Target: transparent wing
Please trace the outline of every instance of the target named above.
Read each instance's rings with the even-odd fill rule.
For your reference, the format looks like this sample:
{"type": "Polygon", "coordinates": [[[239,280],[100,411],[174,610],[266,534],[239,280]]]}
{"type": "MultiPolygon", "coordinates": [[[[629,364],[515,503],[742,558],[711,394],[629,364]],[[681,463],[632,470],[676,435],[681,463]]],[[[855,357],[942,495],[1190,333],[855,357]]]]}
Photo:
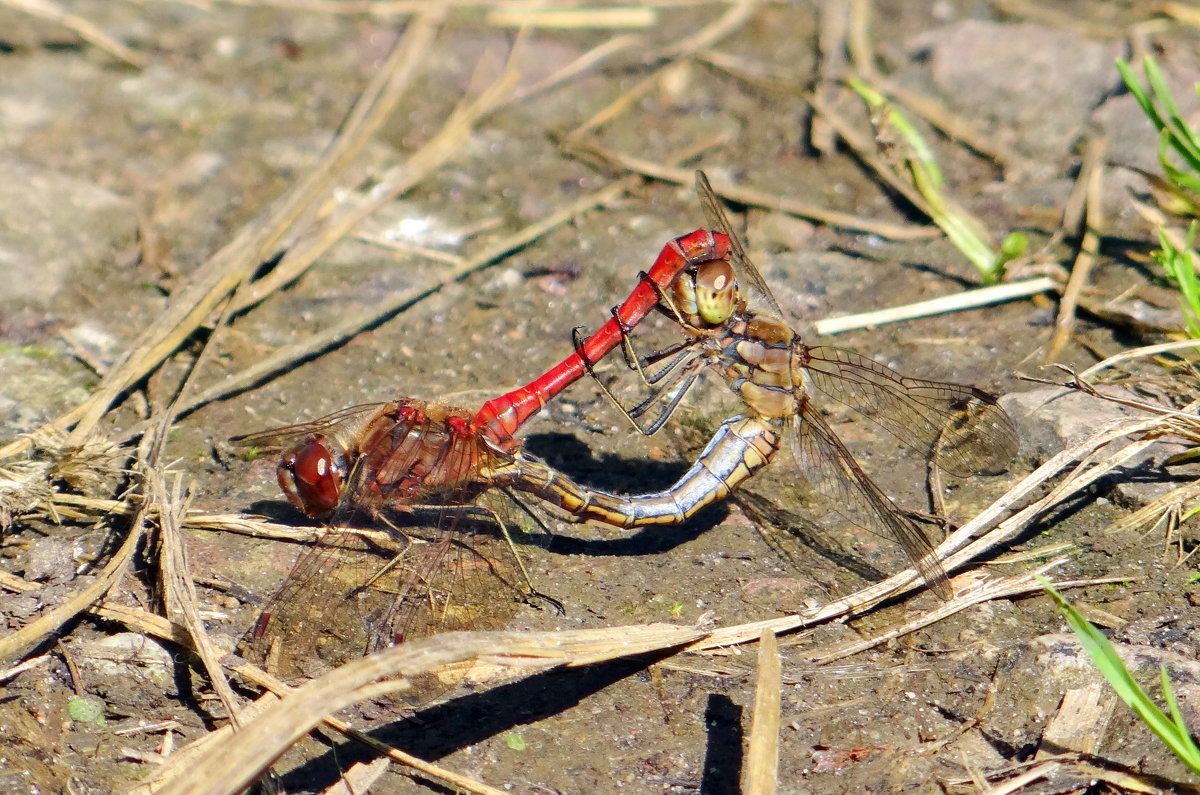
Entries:
{"type": "MultiPolygon", "coordinates": [[[[503,629],[508,624],[524,595],[513,551],[490,522],[480,523],[469,517],[470,507],[458,505],[441,509],[427,534],[414,529],[411,537],[379,542],[379,532],[368,536],[350,529],[328,532],[299,561],[278,591],[273,595],[245,642],[248,655],[290,682],[311,678],[363,655],[396,644],[447,631],[503,629]]],[[[438,672],[417,678],[403,700],[414,707],[435,698],[460,681],[468,670],[438,672]]]]}
{"type": "Polygon", "coordinates": [[[393,596],[376,589],[363,588],[373,574],[404,549],[403,541],[386,548],[352,530],[330,530],[317,541],[314,548],[303,554],[278,591],[270,598],[245,642],[246,655],[289,682],[319,676],[334,667],[370,651],[383,621],[390,613],[393,596]]]}
{"type": "Polygon", "coordinates": [[[959,476],[1002,471],[1018,452],[1019,441],[1012,421],[990,394],[971,386],[907,377],[867,357],[831,345],[803,348],[803,364],[816,388],[826,395],[848,406],[884,428],[904,445],[925,458],[931,457],[948,473],[959,476]]]}
{"type": "MultiPolygon", "coordinates": [[[[442,631],[497,628],[506,625],[522,595],[515,552],[491,522],[478,522],[469,517],[484,514],[471,503],[492,485],[481,465],[486,462],[492,472],[504,455],[469,435],[467,418],[460,409],[401,401],[351,409],[301,426],[305,434],[372,413],[355,433],[347,510],[362,506],[379,518],[385,513],[432,516],[432,525],[406,532],[365,534],[351,530],[330,531],[302,558],[268,604],[245,645],[251,658],[267,663],[286,679],[308,678],[376,649],[442,631]]],[[[457,681],[452,672],[415,681],[410,703],[422,703],[457,681]]]]}
{"type": "Polygon", "coordinates": [[[740,284],[751,289],[777,317],[783,318],[784,316],[776,300],[759,272],[749,259],[742,241],[731,225],[720,200],[715,193],[703,171],[696,170],[696,190],[708,224],[709,228],[726,234],[730,240],[731,261],[740,284]]]}
{"type": "Polygon", "coordinates": [[[810,404],[806,405],[791,434],[796,461],[802,474],[816,491],[828,499],[834,510],[851,522],[869,531],[896,540],[939,598],[949,599],[952,594],[945,572],[933,556],[934,548],[921,528],[893,504],[861,469],[848,450],[810,404]]]}
{"type": "Polygon", "coordinates": [[[325,433],[344,425],[363,420],[369,414],[380,411],[388,403],[368,403],[346,408],[311,421],[230,437],[229,441],[240,445],[277,446],[292,440],[315,433],[325,433]]]}

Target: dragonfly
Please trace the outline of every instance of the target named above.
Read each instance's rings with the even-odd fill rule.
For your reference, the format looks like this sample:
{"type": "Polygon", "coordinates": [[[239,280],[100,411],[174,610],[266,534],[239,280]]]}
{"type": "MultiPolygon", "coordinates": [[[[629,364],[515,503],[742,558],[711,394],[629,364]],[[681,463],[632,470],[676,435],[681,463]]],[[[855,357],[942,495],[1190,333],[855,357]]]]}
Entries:
{"type": "MultiPolygon", "coordinates": [[[[678,483],[662,492],[632,496],[615,495],[583,486],[525,452],[514,437],[498,444],[470,410],[408,398],[355,406],[313,421],[233,438],[246,445],[288,444],[276,467],[280,488],[297,509],[311,517],[327,518],[359,507],[390,524],[383,514],[433,510],[437,518],[433,537],[425,541],[400,532],[378,539],[350,530],[330,531],[298,562],[279,591],[269,601],[245,644],[250,656],[264,662],[286,679],[307,678],[376,649],[440,631],[503,628],[520,602],[537,597],[561,608],[554,599],[534,592],[504,524],[493,510],[476,508],[477,499],[489,491],[525,493],[561,509],[570,518],[627,527],[678,523],[720,498],[768,463],[781,442],[770,428],[741,420],[726,422],[678,483]],[[468,533],[466,516],[486,514],[499,524],[500,533],[468,533]]],[[[421,703],[444,689],[454,678],[415,682],[414,703],[421,703]]]]}
{"type": "Polygon", "coordinates": [[[953,594],[926,533],[870,479],[821,414],[817,404],[820,395],[847,406],[878,424],[898,441],[956,477],[1001,472],[1015,456],[1020,446],[1013,422],[991,395],[973,386],[909,377],[862,355],[834,346],[808,346],[788,324],[777,302],[748,255],[703,171],[696,171],[696,189],[713,237],[722,241],[721,253],[687,265],[659,295],[659,309],[675,320],[685,334],[684,341],[639,358],[626,336],[627,359],[653,389],[645,400],[627,410],[598,378],[597,382],[640,432],[650,435],[660,429],[705,370],[718,372],[746,409],[739,430],[759,439],[774,436],[787,438],[800,474],[854,524],[897,541],[929,586],[944,599],[953,594]],[[654,409],[658,415],[643,423],[654,409]]]}
{"type": "Polygon", "coordinates": [[[498,593],[518,596],[505,602],[514,605],[524,598],[520,584],[529,582],[511,545],[477,533],[468,539],[460,532],[471,505],[484,493],[497,489],[524,491],[562,508],[571,517],[627,526],[683,521],[768,461],[779,444],[768,429],[741,430],[736,422],[721,430],[676,486],[658,493],[629,498],[586,489],[523,452],[514,433],[550,399],[582,377],[658,304],[658,295],[687,268],[727,256],[728,240],[701,228],[669,242],[606,324],[585,340],[578,340],[572,353],[534,381],[484,404],[477,412],[406,398],[351,407],[313,421],[235,437],[230,441],[250,446],[283,446],[276,479],[291,503],[306,516],[327,519],[350,507],[362,507],[377,517],[387,511],[412,512],[431,500],[439,503],[437,527],[429,544],[419,548],[406,536],[396,581],[386,592],[375,586],[380,548],[356,532],[329,532],[313,551],[303,557],[261,614],[248,644],[252,656],[264,661],[271,657],[284,677],[298,678],[391,643],[437,631],[502,625],[506,619],[496,608],[498,593]],[[310,646],[287,656],[288,646],[310,646]],[[313,598],[323,587],[329,598],[313,598]]]}
{"type": "MultiPolygon", "coordinates": [[[[233,442],[258,449],[284,447],[275,469],[282,493],[306,516],[332,520],[311,551],[303,553],[279,589],[271,596],[243,644],[245,654],[288,681],[312,678],[339,664],[390,645],[441,631],[503,628],[521,602],[532,596],[519,562],[501,534],[474,532],[480,512],[472,506],[490,484],[476,475],[490,451],[468,428],[471,416],[451,407],[405,399],[351,407],[310,422],[234,437],[233,442]],[[332,521],[348,517],[357,506],[374,515],[424,514],[426,505],[435,505],[430,534],[385,530],[371,535],[332,521]]],[[[412,704],[421,704],[445,688],[433,681],[413,683],[412,704]]]]}

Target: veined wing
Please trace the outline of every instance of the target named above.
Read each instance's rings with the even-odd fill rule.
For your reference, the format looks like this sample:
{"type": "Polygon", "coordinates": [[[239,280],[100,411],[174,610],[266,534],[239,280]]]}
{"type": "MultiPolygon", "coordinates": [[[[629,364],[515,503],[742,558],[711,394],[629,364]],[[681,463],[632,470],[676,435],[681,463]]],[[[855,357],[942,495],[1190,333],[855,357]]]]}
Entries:
{"type": "Polygon", "coordinates": [[[741,284],[750,288],[779,319],[784,317],[779,305],[760,273],[750,260],[740,237],[733,228],[724,210],[721,202],[713,190],[704,172],[697,169],[695,187],[709,227],[728,236],[730,243],[730,261],[741,284]]]}
{"type": "Polygon", "coordinates": [[[248,656],[289,682],[319,676],[334,667],[369,652],[384,620],[390,613],[393,595],[363,587],[390,559],[407,552],[404,542],[386,546],[350,529],[331,529],[318,539],[313,548],[302,555],[277,592],[270,598],[245,642],[248,656]]]}
{"type": "Polygon", "coordinates": [[[328,433],[334,429],[365,422],[370,416],[389,404],[380,402],[357,405],[337,411],[314,420],[231,437],[228,441],[244,445],[280,446],[289,441],[315,433],[328,433]]]}
{"type": "Polygon", "coordinates": [[[801,353],[812,384],[823,393],[855,410],[884,428],[904,445],[925,458],[932,457],[944,471],[957,476],[1000,472],[1015,456],[1020,445],[1013,422],[991,395],[972,386],[908,377],[864,356],[832,346],[804,347],[801,353]]]}
{"type": "Polygon", "coordinates": [[[944,570],[933,556],[934,546],[920,527],[894,505],[862,470],[851,454],[811,404],[806,404],[795,424],[792,436],[796,461],[802,475],[819,493],[831,501],[831,506],[849,521],[869,531],[896,540],[936,594],[945,600],[953,596],[944,570]]]}
{"type": "MultiPolygon", "coordinates": [[[[330,531],[305,553],[268,604],[245,643],[248,655],[290,682],[314,677],[372,651],[444,631],[501,629],[506,626],[523,597],[511,548],[496,532],[465,532],[462,527],[475,522],[465,516],[471,507],[458,505],[442,509],[429,539],[414,538],[380,543],[378,533],[369,535],[348,529],[330,531]]],[[[456,684],[466,672],[447,672],[417,678],[403,700],[417,707],[456,684]]]]}
{"type": "MultiPolygon", "coordinates": [[[[396,588],[390,609],[374,639],[372,650],[444,632],[505,630],[520,604],[528,601],[533,589],[524,579],[516,554],[497,523],[481,516],[470,516],[480,510],[467,508],[439,513],[437,531],[428,543],[414,545],[396,573],[370,587],[382,590],[396,588]],[[472,531],[481,521],[491,526],[472,531]]],[[[412,687],[402,698],[414,706],[431,700],[468,677],[482,681],[491,671],[477,671],[475,663],[435,670],[412,678],[412,687]]]]}

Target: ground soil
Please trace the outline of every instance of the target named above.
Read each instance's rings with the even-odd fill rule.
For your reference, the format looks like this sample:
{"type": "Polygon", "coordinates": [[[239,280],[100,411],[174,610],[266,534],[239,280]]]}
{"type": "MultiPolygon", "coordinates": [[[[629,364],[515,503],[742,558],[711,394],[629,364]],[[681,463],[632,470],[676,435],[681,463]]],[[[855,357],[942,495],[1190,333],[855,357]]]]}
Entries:
{"type": "MultiPolygon", "coordinates": [[[[0,5],[0,442],[19,437],[81,402],[204,260],[308,172],[406,23],[404,15],[333,13],[317,4],[80,2],[69,7],[146,59],[133,69],[62,28],[0,5]]],[[[837,79],[840,49],[821,56],[816,42],[844,11],[839,4],[755,4],[747,22],[693,59],[664,56],[730,9],[726,4],[662,3],[634,30],[532,28],[518,57],[520,91],[619,34],[639,40],[562,85],[512,102],[479,123],[465,146],[429,178],[364,222],[362,231],[465,257],[615,179],[610,169],[570,155],[557,141],[628,91],[629,102],[583,139],[650,162],[721,132],[727,140],[692,163],[718,179],[916,230],[928,222],[831,136],[806,99],[821,68],[837,79]]],[[[1079,227],[1055,236],[1089,140],[1104,138],[1103,243],[1087,296],[1112,316],[1086,315],[1058,361],[1079,368],[1126,347],[1163,339],[1148,328],[1182,324],[1147,255],[1157,239],[1132,202],[1150,189],[1140,169],[1157,173],[1154,132],[1122,89],[1113,58],[1155,53],[1188,110],[1200,75],[1196,30],[1135,3],[874,3],[867,32],[879,71],[987,134],[1008,157],[1000,164],[925,125],[951,194],[996,237],[1021,229],[1041,264],[1071,265],[1079,227]]],[[[246,392],[207,405],[179,420],[168,454],[200,510],[259,512],[311,527],[281,499],[270,460],[244,461],[224,442],[229,436],[316,417],[353,404],[410,396],[471,406],[526,381],[569,353],[572,326],[597,327],[667,241],[703,223],[692,188],[650,181],[468,277],[444,285],[354,338],[246,392]]],[[[852,621],[785,637],[779,792],[969,791],[973,775],[992,775],[1062,749],[1042,735],[1066,692],[1100,681],[1079,659],[1055,608],[1041,595],[987,603],[831,667],[808,662],[821,650],[886,628],[938,603],[927,593],[852,621]]],[[[377,737],[488,783],[522,792],[735,792],[753,696],[753,646],[718,656],[634,661],[553,673],[457,697],[377,728],[377,737]]],[[[888,541],[832,527],[827,550],[781,555],[770,526],[731,502],[681,527],[628,533],[555,521],[521,546],[538,589],[564,604],[566,614],[520,607],[508,627],[545,630],[666,621],[726,625],[776,616],[850,591],[905,564],[888,541]]],[[[206,680],[179,650],[86,617],[67,627],[49,663],[5,682],[0,713],[0,791],[105,792],[129,789],[151,772],[164,735],[136,727],[174,719],[180,745],[223,723],[206,680]],[[77,692],[102,706],[102,718],[82,721],[66,705],[77,692]],[[85,662],[73,676],[63,660],[72,654],[85,662]]],[[[1196,586],[1158,533],[1105,532],[1170,478],[1158,464],[1178,447],[1158,451],[1032,527],[1004,554],[1070,541],[1072,557],[1056,577],[1131,577],[1130,582],[1071,591],[1122,645],[1144,651],[1143,682],[1168,663],[1188,722],[1198,726],[1196,586]]],[[[1007,474],[953,483],[950,518],[961,521],[1065,444],[1118,412],[1085,398],[1057,402],[1013,373],[1036,370],[1054,326],[1056,303],[1039,298],[843,334],[833,341],[908,373],[1024,395],[1008,402],[1024,447],[1007,474]]],[[[803,333],[819,318],[898,305],[978,287],[981,277],[944,237],[904,241],[737,205],[731,208],[781,306],[803,333]]],[[[633,432],[589,381],[549,405],[524,433],[527,448],[585,482],[622,493],[669,485],[717,423],[737,409],[716,380],[699,387],[673,425],[649,440],[633,432]]],[[[233,321],[198,377],[204,387],[387,296],[444,279],[447,263],[346,238],[289,287],[233,321]]],[[[497,76],[517,34],[481,6],[458,5],[449,13],[414,87],[331,198],[359,193],[434,134],[459,100],[497,76]]],[[[46,586],[32,596],[0,593],[10,630],[70,593],[112,549],[117,526],[18,520],[4,535],[0,568],[46,586]]],[[[233,646],[286,574],[299,545],[199,531],[187,537],[193,575],[237,586],[202,591],[212,633],[233,646]]],[[[1106,689],[1090,763],[1182,786],[1197,782],[1106,689]]],[[[924,466],[872,427],[835,411],[831,420],[889,496],[920,507],[924,466]]],[[[322,790],[366,751],[306,739],[277,768],[288,791],[322,790]]],[[[198,334],[101,425],[114,436],[137,422],[145,404],[171,392],[205,339],[198,334]]],[[[807,516],[785,461],[751,487],[794,517],[807,516]]],[[[1086,790],[1095,776],[1068,766],[1036,791],[1086,790]]],[[[870,140],[870,125],[855,98],[826,85],[832,102],[870,140]]],[[[151,605],[153,572],[137,570],[120,596],[151,605]]],[[[390,771],[374,791],[412,792],[428,786],[390,771]]],[[[662,319],[648,333],[671,337],[662,319]]],[[[994,566],[1010,574],[1032,563],[994,566]]]]}

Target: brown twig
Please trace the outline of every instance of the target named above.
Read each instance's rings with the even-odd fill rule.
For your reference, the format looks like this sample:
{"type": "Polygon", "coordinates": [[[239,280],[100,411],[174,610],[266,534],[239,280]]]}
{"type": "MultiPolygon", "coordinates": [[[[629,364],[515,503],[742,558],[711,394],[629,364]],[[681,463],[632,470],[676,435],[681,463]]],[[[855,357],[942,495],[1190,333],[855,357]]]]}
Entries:
{"type": "Polygon", "coordinates": [[[0,4],[5,4],[17,10],[62,26],[76,34],[82,39],[118,59],[138,69],[144,69],[148,63],[147,57],[133,50],[109,35],[86,19],[66,11],[58,5],[47,0],[0,0],[0,4]]]}
{"type": "Polygon", "coordinates": [[[684,68],[683,59],[714,46],[720,41],[742,27],[749,19],[759,0],[740,0],[728,8],[725,13],[695,33],[684,38],[677,45],[665,49],[654,59],[661,64],[653,73],[622,93],[610,103],[577,126],[568,134],[567,138],[579,138],[603,126],[619,116],[635,104],[637,100],[662,83],[675,69],[684,68]]]}
{"type": "MultiPolygon", "coordinates": [[[[915,240],[941,236],[938,230],[873,220],[809,204],[762,191],[733,185],[714,180],[711,186],[718,195],[731,202],[786,213],[835,227],[865,232],[894,240],[915,240]]],[[[680,185],[690,185],[694,180],[694,170],[674,167],[633,157],[589,143],[564,139],[561,144],[566,153],[586,158],[596,158],[619,169],[636,173],[644,177],[680,185]]]]}
{"type": "MultiPolygon", "coordinates": [[[[337,178],[387,120],[426,64],[443,11],[438,4],[435,15],[415,20],[356,103],[338,137],[309,177],[291,195],[272,223],[273,230],[261,255],[265,259],[287,229],[324,196],[337,178]]],[[[372,197],[334,219],[307,229],[301,239],[291,246],[283,258],[269,274],[252,285],[239,296],[233,307],[235,313],[261,301],[268,295],[296,278],[330,247],[373,210],[418,183],[445,161],[445,149],[459,145],[470,128],[470,113],[478,106],[466,103],[455,110],[440,131],[410,157],[402,173],[411,168],[410,179],[384,178],[372,197]]]]}
{"type": "MultiPolygon", "coordinates": [[[[214,309],[250,275],[295,219],[332,178],[331,169],[343,162],[345,144],[335,143],[309,178],[294,190],[277,211],[260,223],[248,225],[229,243],[192,274],[187,285],[173,297],[168,307],[149,326],[121,359],[113,365],[100,385],[87,400],[44,426],[42,432],[62,431],[75,426],[67,442],[79,445],[120,394],[146,376],[187,339],[209,318],[214,309]]],[[[422,53],[436,32],[442,13],[440,7],[433,6],[411,23],[395,49],[401,53],[410,48],[422,53]]],[[[355,140],[358,128],[383,122],[374,115],[355,110],[343,134],[355,140]]],[[[381,88],[374,82],[355,109],[370,105],[374,113],[386,117],[391,107],[382,107],[371,101],[381,88]]],[[[25,435],[0,449],[0,461],[30,448],[31,438],[25,435]]]]}
{"type": "Polygon", "coordinates": [[[16,631],[0,637],[0,661],[11,660],[28,648],[56,630],[101,598],[118,583],[140,542],[144,529],[144,516],[140,508],[134,512],[126,538],[115,554],[96,578],[65,602],[42,612],[38,617],[16,631]]]}
{"type": "Polygon", "coordinates": [[[1054,332],[1050,340],[1043,360],[1047,362],[1057,358],[1068,342],[1075,328],[1075,309],[1099,252],[1104,227],[1103,206],[1104,162],[1107,140],[1101,136],[1089,138],[1085,151],[1078,184],[1085,186],[1086,206],[1082,241],[1061,299],[1054,332]]]}
{"type": "Polygon", "coordinates": [[[775,632],[764,628],[759,641],[758,662],[755,699],[741,791],[750,795],[771,795],[775,792],[778,776],[780,717],[781,695],[781,662],[775,632]]]}
{"type": "Polygon", "coordinates": [[[477,660],[530,673],[553,667],[587,665],[628,656],[678,648],[703,634],[692,628],[652,625],[611,630],[544,633],[450,633],[405,643],[346,664],[309,683],[248,721],[244,734],[229,734],[207,744],[202,755],[188,757],[176,776],[157,789],[159,795],[190,793],[197,795],[223,795],[236,792],[251,783],[267,766],[326,716],[364,700],[407,688],[407,677],[459,663],[477,660]],[[247,742],[246,737],[260,738],[259,742],[247,742]]]}

